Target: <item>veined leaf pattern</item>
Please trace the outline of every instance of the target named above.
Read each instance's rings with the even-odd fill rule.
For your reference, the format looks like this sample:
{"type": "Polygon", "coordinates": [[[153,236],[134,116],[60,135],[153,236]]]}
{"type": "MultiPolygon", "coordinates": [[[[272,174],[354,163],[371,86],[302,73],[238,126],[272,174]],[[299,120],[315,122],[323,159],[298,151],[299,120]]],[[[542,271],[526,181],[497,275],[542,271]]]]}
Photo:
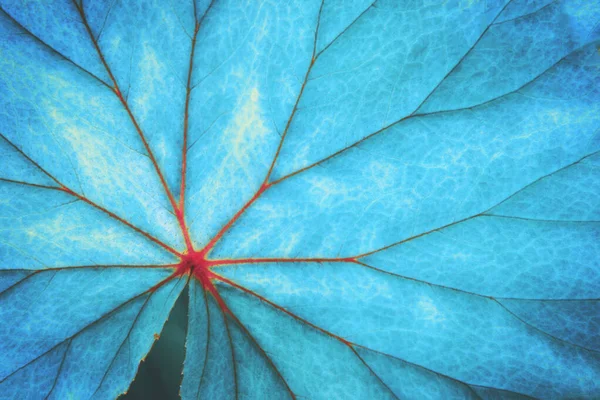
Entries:
{"type": "Polygon", "coordinates": [[[126,391],[182,292],[188,290],[188,328],[180,394],[183,399],[347,398],[446,399],[600,398],[600,240],[600,132],[600,2],[593,0],[262,1],[176,0],[2,0],[0,12],[0,219],[0,398],[113,399],[126,391]]]}

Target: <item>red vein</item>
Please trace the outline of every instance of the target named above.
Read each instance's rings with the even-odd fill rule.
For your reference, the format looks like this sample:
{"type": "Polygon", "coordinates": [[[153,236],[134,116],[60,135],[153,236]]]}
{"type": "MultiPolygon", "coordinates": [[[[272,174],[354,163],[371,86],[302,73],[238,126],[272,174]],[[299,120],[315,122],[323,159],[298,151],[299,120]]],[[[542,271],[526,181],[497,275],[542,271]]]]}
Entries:
{"type": "Polygon", "coordinates": [[[308,82],[309,76],[314,65],[318,57],[316,53],[316,49],[321,15],[324,3],[322,0],[318,14],[311,57],[310,63],[301,86],[291,113],[288,119],[280,140],[275,154],[265,178],[263,185],[268,183],[273,170],[282,148],[284,142],[292,121],[298,108],[299,103],[308,82]]]}
{"type": "MultiPolygon", "coordinates": [[[[297,399],[295,395],[279,370],[263,348],[240,320],[227,305],[213,283],[210,281],[213,279],[221,280],[222,277],[213,273],[210,271],[205,275],[207,282],[202,281],[204,289],[204,293],[209,292],[217,302],[225,319],[227,314],[233,319],[242,330],[250,339],[255,345],[281,380],[289,393],[293,399],[297,399]]],[[[234,362],[235,364],[235,357],[234,362]]]]}
{"type": "Polygon", "coordinates": [[[54,190],[59,190],[60,192],[61,188],[60,187],[37,184],[28,182],[20,181],[4,178],[0,178],[0,181],[10,183],[28,186],[45,189],[54,190]]]}
{"type": "MultiPolygon", "coordinates": [[[[40,171],[56,183],[60,187],[47,187],[39,185],[29,185],[42,188],[61,191],[70,195],[94,207],[103,212],[112,218],[127,226],[168,251],[178,256],[182,256],[179,252],[169,246],[153,236],[137,227],[114,213],[94,202],[85,196],[78,193],[72,190],[47,171],[40,165],[14,144],[3,135],[0,132],[0,137],[6,141],[6,142],[40,171]]],[[[21,183],[16,181],[13,183],[21,183]]]]}
{"type": "Polygon", "coordinates": [[[137,227],[126,220],[120,217],[111,211],[98,204],[97,204],[86,197],[75,192],[65,186],[64,185],[62,190],[66,193],[71,195],[101,211],[109,216],[114,219],[127,226],[138,233],[142,235],[151,241],[157,244],[166,250],[178,256],[181,256],[181,253],[169,246],[153,236],[137,227]]]}
{"type": "MultiPolygon", "coordinates": [[[[194,58],[198,32],[204,19],[210,10],[215,0],[213,0],[199,20],[197,18],[196,5],[194,0],[194,16],[196,21],[191,46],[188,74],[186,86],[186,94],[184,112],[183,140],[182,151],[182,161],[179,206],[182,216],[185,216],[185,197],[186,183],[187,159],[189,128],[189,109],[192,87],[192,80],[194,65],[194,58]]],[[[190,242],[187,249],[192,249],[190,242]]]]}
{"type": "MultiPolygon", "coordinates": [[[[363,346],[355,344],[341,337],[314,324],[274,303],[263,296],[222,276],[217,274],[213,274],[213,278],[225,283],[264,302],[277,310],[282,312],[302,323],[307,325],[316,330],[340,342],[350,348],[352,352],[376,378],[394,397],[398,398],[395,394],[389,387],[372,369],[362,358],[355,349],[355,347],[367,348],[363,346]]],[[[247,329],[228,308],[229,313],[243,328],[247,333],[247,329]]],[[[258,346],[262,349],[251,335],[249,334],[258,346]]],[[[267,356],[268,359],[273,367],[272,360],[267,356]]],[[[295,400],[296,398],[290,389],[290,392],[295,400]]],[[[288,384],[283,380],[286,385],[288,384]]],[[[280,375],[282,379],[284,378],[280,375]]]]}
{"type": "Polygon", "coordinates": [[[304,92],[309,76],[311,70],[316,60],[316,47],[322,9],[325,1],[322,1],[318,14],[310,63],[305,76],[291,113],[288,119],[280,140],[275,154],[263,182],[251,199],[247,201],[244,205],[209,242],[201,251],[202,256],[206,256],[211,251],[214,246],[230,228],[251,205],[273,184],[268,182],[279,155],[286,136],[294,116],[297,110],[299,102],[304,92]]]}
{"type": "Polygon", "coordinates": [[[204,257],[212,250],[215,245],[231,227],[250,206],[272,185],[265,183],[263,183],[250,200],[247,201],[242,208],[237,211],[236,213],[221,229],[208,243],[200,252],[200,256],[204,257]]]}
{"type": "Polygon", "coordinates": [[[229,314],[236,323],[240,328],[246,335],[255,345],[258,349],[261,354],[267,361],[271,367],[275,372],[281,380],[286,388],[292,399],[296,399],[296,397],[285,379],[282,374],[276,366],[271,358],[264,349],[258,342],[256,339],[249,331],[246,327],[233,312],[229,308],[229,314]]]}
{"type": "Polygon", "coordinates": [[[229,309],[212,282],[213,279],[216,279],[216,275],[210,271],[207,271],[201,275],[195,274],[196,277],[200,282],[204,290],[212,295],[219,307],[223,312],[230,313],[229,309]]]}
{"type": "Polygon", "coordinates": [[[221,266],[226,265],[245,264],[268,263],[308,263],[312,262],[316,263],[337,262],[344,262],[359,263],[355,258],[350,257],[348,258],[256,258],[234,259],[222,259],[206,260],[208,267],[221,266]]]}
{"type": "Polygon", "coordinates": [[[483,214],[477,214],[461,219],[427,231],[414,235],[402,240],[369,252],[358,255],[356,258],[362,258],[388,249],[392,247],[406,243],[428,235],[432,233],[437,232],[466,221],[480,217],[483,214]]]}
{"type": "Polygon", "coordinates": [[[166,269],[173,268],[177,266],[177,264],[153,265],[129,265],[131,264],[121,265],[116,264],[114,265],[80,265],[74,266],[52,267],[43,268],[35,269],[17,268],[13,269],[4,269],[0,270],[0,273],[7,272],[17,272],[15,271],[24,272],[32,272],[32,274],[48,271],[72,270],[83,269],[110,269],[108,268],[116,269],[120,268],[131,269],[166,269]]]}
{"type": "Polygon", "coordinates": [[[186,182],[187,160],[188,133],[189,127],[189,106],[191,95],[191,84],[193,69],[194,56],[197,37],[200,25],[199,25],[198,21],[195,26],[191,47],[188,76],[186,87],[186,94],[184,111],[183,134],[182,157],[181,178],[179,200],[179,208],[184,216],[186,182]]]}
{"type": "Polygon", "coordinates": [[[216,279],[242,291],[257,298],[262,301],[266,303],[277,310],[282,312],[299,321],[321,332],[322,333],[335,339],[350,347],[354,346],[354,343],[351,342],[312,323],[295,314],[276,304],[266,298],[255,292],[247,288],[236,283],[235,282],[220,275],[213,273],[212,278],[216,279]]]}
{"type": "Polygon", "coordinates": [[[162,280],[146,291],[151,293],[155,292],[167,283],[174,279],[175,278],[179,277],[181,280],[181,275],[176,271],[173,272],[173,273],[162,280]]]}
{"type": "Polygon", "coordinates": [[[79,269],[98,269],[119,268],[142,269],[146,269],[150,268],[155,269],[161,268],[166,269],[174,266],[131,266],[84,266],[62,267],[46,268],[34,270],[24,269],[10,269],[0,270],[0,274],[4,273],[17,272],[31,272],[24,277],[15,282],[9,286],[5,288],[0,291],[0,297],[4,295],[30,279],[35,276],[41,273],[48,271],[64,271],[72,269],[76,270],[79,269]]]}
{"type": "MultiPolygon", "coordinates": [[[[133,375],[135,381],[135,377],[137,377],[139,373],[141,365],[141,363],[145,361],[148,355],[154,348],[158,340],[155,336],[154,340],[151,345],[150,349],[146,354],[146,355],[142,357],[141,362],[138,362],[135,372],[133,375]]],[[[127,394],[131,388],[131,384],[134,382],[130,382],[130,384],[126,390],[121,393],[118,397],[123,397],[121,396],[127,394]]],[[[170,296],[177,285],[176,283],[171,290],[171,291],[168,297],[170,297],[170,296]]],[[[175,304],[173,301],[171,309],[169,311],[169,316],[175,304]]],[[[161,334],[166,322],[166,319],[164,324],[163,322],[161,329],[161,334]]],[[[169,299],[167,299],[164,304],[165,305],[167,304],[168,300],[169,299]]],[[[186,284],[186,286],[189,282],[189,278],[186,284]]]]}
{"type": "MultiPolygon", "coordinates": [[[[62,188],[65,187],[59,180],[47,171],[39,164],[31,158],[23,151],[13,143],[7,137],[0,133],[0,137],[27,160],[39,170],[53,181],[62,188]]],[[[54,189],[61,189],[59,188],[53,188],[54,189]]],[[[47,188],[51,188],[53,187],[49,187],[47,188]]]]}
{"type": "Polygon", "coordinates": [[[297,110],[299,102],[304,92],[308,79],[309,75],[316,60],[314,56],[314,50],[309,67],[306,72],[304,80],[301,86],[300,90],[289,118],[288,119],[277,148],[277,149],[265,178],[264,183],[268,182],[273,170],[282,148],[283,144],[288,132],[289,128],[297,110]]]}
{"type": "Polygon", "coordinates": [[[131,110],[119,87],[118,83],[109,66],[88,22],[83,9],[75,0],[72,1],[80,15],[83,24],[97,53],[100,60],[107,72],[112,82],[114,92],[124,108],[133,124],[135,129],[143,144],[157,174],[175,214],[185,240],[187,248],[191,251],[192,247],[187,228],[181,212],[167,183],[155,157],[143,132],[131,110]]]}
{"type": "Polygon", "coordinates": [[[356,350],[357,347],[399,360],[406,363],[423,369],[431,372],[435,374],[463,384],[470,388],[470,384],[456,379],[438,372],[395,356],[372,349],[363,345],[351,342],[341,337],[314,324],[276,304],[263,296],[220,275],[214,274],[213,278],[225,283],[245,293],[250,295],[267,304],[277,310],[288,315],[301,323],[305,324],[318,331],[348,346],[353,353],[365,366],[383,385],[387,389],[397,398],[397,397],[389,387],[372,369],[358,353],[356,350]]]}

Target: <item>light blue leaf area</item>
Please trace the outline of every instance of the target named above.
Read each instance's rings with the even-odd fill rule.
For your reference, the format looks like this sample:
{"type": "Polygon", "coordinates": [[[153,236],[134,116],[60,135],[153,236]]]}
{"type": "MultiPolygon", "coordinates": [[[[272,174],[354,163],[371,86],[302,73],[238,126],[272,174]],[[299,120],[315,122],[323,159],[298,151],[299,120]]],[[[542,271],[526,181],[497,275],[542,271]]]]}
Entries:
{"type": "Polygon", "coordinates": [[[600,399],[600,0],[0,0],[0,399],[114,399],[126,392],[181,295],[188,299],[185,354],[179,395],[183,399],[600,399]]]}

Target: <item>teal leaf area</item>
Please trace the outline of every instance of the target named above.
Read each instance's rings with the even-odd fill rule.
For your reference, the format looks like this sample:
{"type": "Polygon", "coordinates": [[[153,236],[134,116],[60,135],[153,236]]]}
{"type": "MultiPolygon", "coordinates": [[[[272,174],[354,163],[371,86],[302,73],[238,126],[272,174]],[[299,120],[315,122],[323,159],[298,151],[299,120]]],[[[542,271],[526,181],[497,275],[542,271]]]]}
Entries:
{"type": "Polygon", "coordinates": [[[176,399],[238,400],[323,399],[600,399],[600,0],[0,0],[0,399],[114,399],[127,392],[176,305],[185,302],[180,363],[161,363],[178,377],[176,399]]]}

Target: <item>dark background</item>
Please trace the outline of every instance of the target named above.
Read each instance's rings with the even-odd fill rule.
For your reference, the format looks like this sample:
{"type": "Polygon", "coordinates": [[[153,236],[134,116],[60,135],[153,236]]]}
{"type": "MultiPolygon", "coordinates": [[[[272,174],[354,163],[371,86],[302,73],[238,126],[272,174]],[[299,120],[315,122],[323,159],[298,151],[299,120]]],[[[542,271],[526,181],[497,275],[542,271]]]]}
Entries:
{"type": "Polygon", "coordinates": [[[137,374],[128,392],[117,399],[122,400],[164,400],[179,399],[179,388],[182,376],[182,370],[185,353],[185,337],[187,329],[187,318],[188,292],[187,287],[176,302],[158,340],[154,344],[145,361],[141,363],[137,374]]]}

